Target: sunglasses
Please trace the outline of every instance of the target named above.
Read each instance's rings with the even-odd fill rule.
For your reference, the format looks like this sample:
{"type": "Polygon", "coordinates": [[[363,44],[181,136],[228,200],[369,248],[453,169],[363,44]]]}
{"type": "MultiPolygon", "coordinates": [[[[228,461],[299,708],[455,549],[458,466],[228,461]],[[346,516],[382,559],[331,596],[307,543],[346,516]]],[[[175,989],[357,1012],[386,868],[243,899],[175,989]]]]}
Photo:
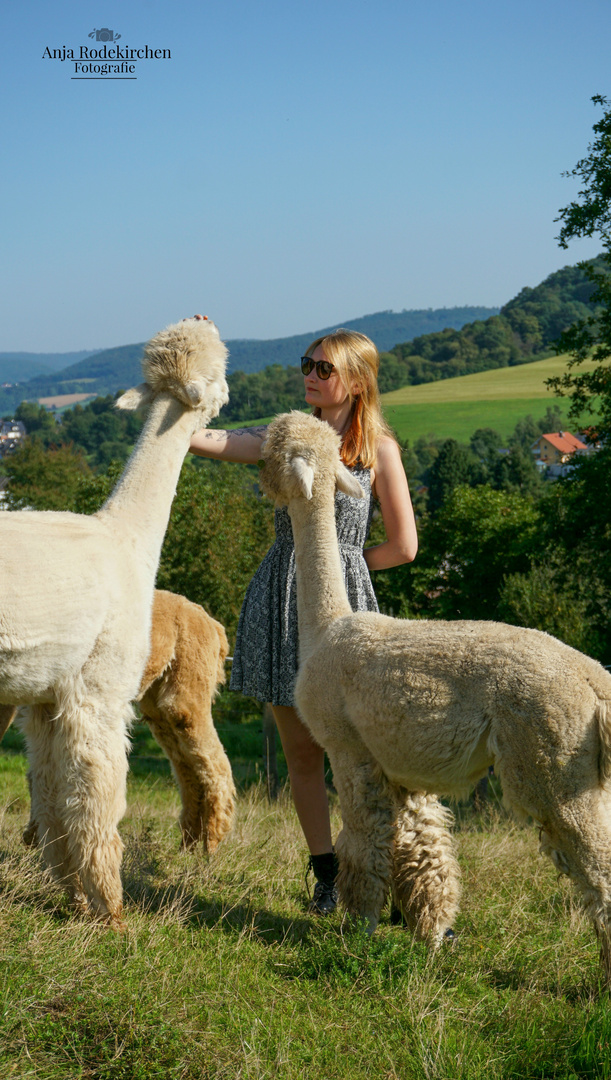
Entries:
{"type": "Polygon", "coordinates": [[[310,356],[303,356],[300,358],[301,364],[301,370],[304,376],[308,376],[315,367],[318,379],[324,381],[328,380],[330,376],[335,369],[333,364],[325,360],[314,361],[310,356]]]}

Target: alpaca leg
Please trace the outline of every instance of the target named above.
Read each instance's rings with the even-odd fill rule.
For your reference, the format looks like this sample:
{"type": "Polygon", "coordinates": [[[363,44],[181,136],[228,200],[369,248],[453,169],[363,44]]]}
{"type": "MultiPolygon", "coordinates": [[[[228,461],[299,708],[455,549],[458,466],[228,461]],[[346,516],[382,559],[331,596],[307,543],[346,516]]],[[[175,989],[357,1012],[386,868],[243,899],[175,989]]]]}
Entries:
{"type": "Polygon", "coordinates": [[[88,903],[93,914],[105,917],[112,925],[118,925],[122,909],[122,892],[120,874],[122,844],[116,827],[125,810],[125,791],[127,768],[125,722],[128,714],[123,710],[103,716],[91,706],[80,707],[69,704],[56,719],[47,719],[44,732],[40,732],[41,725],[27,724],[26,735],[31,752],[32,798],[32,818],[36,823],[37,837],[46,863],[67,888],[76,904],[82,908],[88,903]]]}
{"type": "Polygon", "coordinates": [[[38,846],[38,830],[36,821],[33,810],[33,784],[31,771],[28,771],[27,778],[28,786],[30,797],[30,819],[22,835],[23,842],[28,846],[34,847],[38,846]]]}
{"type": "Polygon", "coordinates": [[[78,867],[71,852],[61,810],[57,753],[58,731],[58,722],[54,717],[54,710],[48,706],[34,706],[24,709],[22,716],[22,729],[25,735],[30,766],[28,780],[31,801],[30,820],[23,834],[24,842],[31,846],[40,846],[43,859],[55,879],[66,889],[75,905],[80,908],[86,906],[78,876],[78,867]]]}
{"type": "Polygon", "coordinates": [[[345,745],[338,749],[326,747],[333,772],[334,782],[339,795],[342,818],[342,828],[335,845],[339,861],[337,887],[340,900],[351,915],[365,922],[369,933],[375,930],[391,883],[392,869],[393,824],[396,814],[396,797],[394,791],[364,746],[355,738],[347,752],[345,745]]]}
{"type": "Polygon", "coordinates": [[[593,925],[599,943],[603,982],[606,988],[611,991],[611,793],[600,787],[560,804],[542,825],[540,837],[540,851],[550,857],[559,871],[571,877],[579,890],[586,913],[593,925]]]}
{"type": "Polygon", "coordinates": [[[120,874],[123,845],[117,829],[126,807],[127,747],[126,724],[129,714],[123,707],[115,713],[102,715],[93,709],[87,715],[87,737],[83,739],[82,719],[76,730],[66,729],[65,751],[74,765],[65,778],[63,790],[68,841],[78,870],[78,880],[94,913],[105,918],[111,925],[121,926],[122,888],[120,874]]]}
{"type": "Polygon", "coordinates": [[[170,761],[180,791],[182,806],[180,821],[184,847],[191,847],[201,838],[206,851],[212,853],[232,827],[235,805],[235,790],[230,763],[214,727],[211,716],[198,718],[197,723],[170,709],[164,709],[163,714],[158,712],[156,718],[146,717],[152,733],[170,761]]]}
{"type": "Polygon", "coordinates": [[[452,838],[449,829],[453,822],[453,814],[438,801],[437,796],[411,792],[406,798],[397,818],[394,844],[392,894],[393,902],[416,937],[438,945],[452,924],[457,911],[460,894],[460,870],[454,854],[452,838]]]}

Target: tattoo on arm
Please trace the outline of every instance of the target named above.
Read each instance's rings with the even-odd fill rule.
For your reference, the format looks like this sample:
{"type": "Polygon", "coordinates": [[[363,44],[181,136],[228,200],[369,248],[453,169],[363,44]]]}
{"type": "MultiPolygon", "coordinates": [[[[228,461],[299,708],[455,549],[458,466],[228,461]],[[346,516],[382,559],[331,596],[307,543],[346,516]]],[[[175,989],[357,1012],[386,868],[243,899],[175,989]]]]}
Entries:
{"type": "Polygon", "coordinates": [[[267,429],[266,426],[259,426],[257,427],[238,428],[230,431],[229,434],[239,436],[246,435],[255,436],[255,437],[264,435],[267,429]]]}
{"type": "Polygon", "coordinates": [[[220,441],[230,436],[242,436],[247,435],[257,437],[262,437],[266,432],[266,426],[259,426],[257,427],[237,428],[222,432],[211,429],[206,429],[202,434],[202,438],[209,439],[220,441]]]}

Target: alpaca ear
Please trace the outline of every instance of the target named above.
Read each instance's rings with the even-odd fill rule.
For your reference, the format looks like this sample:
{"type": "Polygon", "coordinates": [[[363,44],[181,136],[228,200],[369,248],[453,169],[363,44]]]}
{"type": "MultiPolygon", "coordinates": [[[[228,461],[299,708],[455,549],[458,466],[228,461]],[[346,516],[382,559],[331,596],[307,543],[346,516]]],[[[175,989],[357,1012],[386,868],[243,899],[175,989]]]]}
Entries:
{"type": "Polygon", "coordinates": [[[208,388],[208,383],[204,380],[193,380],[184,385],[183,389],[189,403],[195,408],[199,407],[205,400],[208,388]]]}
{"type": "Polygon", "coordinates": [[[297,456],[292,459],[292,467],[294,474],[298,481],[303,493],[309,501],[312,497],[312,489],[314,477],[314,471],[311,465],[301,456],[297,456]]]}
{"type": "Polygon", "coordinates": [[[115,401],[115,407],[120,410],[133,411],[150,404],[153,398],[153,394],[149,385],[145,382],[136,387],[131,388],[115,401]]]}
{"type": "Polygon", "coordinates": [[[336,475],[336,486],[338,490],[348,495],[359,499],[364,497],[365,493],[361,485],[345,466],[340,461],[336,475]]]}

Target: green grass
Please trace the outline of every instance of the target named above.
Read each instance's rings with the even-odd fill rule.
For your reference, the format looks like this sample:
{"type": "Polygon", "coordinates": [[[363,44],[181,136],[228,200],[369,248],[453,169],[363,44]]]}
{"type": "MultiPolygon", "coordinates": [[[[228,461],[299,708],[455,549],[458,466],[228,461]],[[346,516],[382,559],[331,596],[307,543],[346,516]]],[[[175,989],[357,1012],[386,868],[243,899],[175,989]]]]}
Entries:
{"type": "Polygon", "coordinates": [[[411,446],[419,438],[455,439],[462,443],[467,443],[478,428],[493,428],[505,439],[511,435],[517,423],[529,414],[536,420],[545,415],[547,405],[558,405],[566,417],[568,405],[565,401],[553,398],[549,395],[547,399],[506,399],[495,401],[485,400],[387,405],[383,399],[383,412],[391,427],[401,441],[409,440],[411,446]]]}
{"type": "MultiPolygon", "coordinates": [[[[547,406],[557,406],[566,416],[568,405],[567,399],[555,397],[545,386],[545,380],[566,371],[566,356],[558,356],[515,367],[498,369],[416,386],[407,386],[382,396],[382,404],[386,418],[401,439],[409,439],[411,443],[421,437],[453,438],[466,443],[474,431],[481,427],[491,427],[504,437],[510,436],[517,422],[529,414],[536,419],[545,414],[547,406]]],[[[593,365],[582,364],[583,371],[593,365]]]]}
{"type": "MultiPolygon", "coordinates": [[[[455,946],[432,956],[405,931],[390,925],[387,912],[371,941],[344,925],[339,915],[320,922],[305,915],[305,847],[287,792],[270,806],[260,784],[242,785],[234,833],[213,857],[179,851],[178,797],[165,769],[144,770],[144,759],[161,756],[144,743],[137,770],[130,775],[127,814],[120,828],[126,844],[123,867],[128,931],[119,935],[71,916],[61,892],[49,882],[36,854],[24,848],[19,837],[28,815],[26,769],[17,734],[11,732],[0,756],[1,886],[0,1077],[45,1080],[166,1080],[217,1080],[321,1077],[325,1080],[502,1080],[610,1078],[611,1010],[606,997],[597,994],[598,965],[595,941],[573,900],[571,888],[537,852],[536,830],[516,825],[504,816],[496,798],[480,817],[466,805],[459,805],[456,834],[465,887],[455,946]]],[[[340,827],[336,799],[332,796],[333,828],[340,827]]]]}

